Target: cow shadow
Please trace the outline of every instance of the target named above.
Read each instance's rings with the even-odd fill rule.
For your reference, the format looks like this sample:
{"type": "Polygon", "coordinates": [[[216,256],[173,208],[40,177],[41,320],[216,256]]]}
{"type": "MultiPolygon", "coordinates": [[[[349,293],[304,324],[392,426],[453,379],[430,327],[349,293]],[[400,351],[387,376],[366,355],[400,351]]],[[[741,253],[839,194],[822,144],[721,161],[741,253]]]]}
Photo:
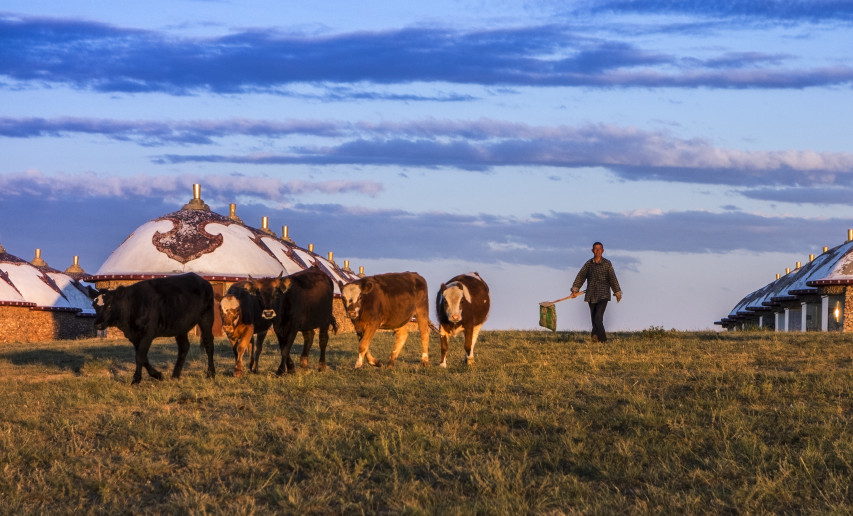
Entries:
{"type": "Polygon", "coordinates": [[[0,359],[8,360],[12,364],[16,366],[27,366],[36,365],[56,368],[63,371],[70,371],[77,375],[81,374],[83,367],[87,360],[85,356],[80,354],[63,351],[44,349],[33,349],[31,350],[0,353],[0,359]]]}

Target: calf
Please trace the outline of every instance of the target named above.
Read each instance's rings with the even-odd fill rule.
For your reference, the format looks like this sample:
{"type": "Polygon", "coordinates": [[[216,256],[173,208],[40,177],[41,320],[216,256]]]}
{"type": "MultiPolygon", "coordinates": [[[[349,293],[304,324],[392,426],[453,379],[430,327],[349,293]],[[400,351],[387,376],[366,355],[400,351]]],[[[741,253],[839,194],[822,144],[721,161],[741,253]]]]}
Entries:
{"type": "Polygon", "coordinates": [[[441,351],[441,367],[446,367],[446,358],[450,338],[464,331],[466,363],[471,366],[474,362],[474,348],[481,328],[488,316],[490,308],[490,298],[488,284],[475,272],[456,276],[449,281],[441,285],[436,300],[436,310],[440,327],[441,351]]]}
{"type": "Polygon", "coordinates": [[[429,308],[427,284],[424,278],[413,272],[381,274],[365,277],[348,284],[339,283],[347,314],[352,321],[359,338],[359,353],[355,367],[362,367],[365,357],[369,364],[377,366],[381,365],[369,352],[370,341],[378,329],[395,330],[396,342],[389,358],[389,367],[393,366],[407,339],[408,331],[407,326],[413,315],[416,316],[422,344],[422,365],[428,366],[429,324],[429,308]]]}
{"type": "MultiPolygon", "coordinates": [[[[258,297],[263,308],[262,317],[272,321],[272,326],[278,339],[282,359],[276,374],[296,371],[290,356],[290,351],[298,331],[302,333],[304,342],[301,358],[301,367],[307,367],[309,353],[313,343],[315,329],[319,329],[319,341],[320,351],[319,370],[326,370],[326,349],[329,337],[329,326],[337,333],[337,325],[332,312],[334,291],[331,278],[315,266],[285,277],[254,279],[250,277],[250,292],[258,297]]],[[[257,364],[262,349],[259,343],[254,350],[253,363],[257,364]]]]}
{"type": "Polygon", "coordinates": [[[208,356],[207,377],[214,377],[213,346],[214,296],[212,287],[205,279],[193,273],[146,280],[127,286],[120,286],[113,290],[104,289],[100,290],[91,289],[96,316],[94,325],[97,330],[103,330],[111,326],[118,327],[133,344],[136,352],[136,369],[131,384],[138,384],[141,380],[141,368],[145,368],[150,376],[158,380],[162,380],[162,374],[150,365],[147,354],[153,339],[157,337],[174,337],[178,346],[178,356],[171,376],[179,379],[190,345],[187,333],[197,324],[201,332],[201,344],[208,356]]]}
{"type": "Polygon", "coordinates": [[[263,310],[259,298],[249,292],[252,284],[248,281],[241,281],[232,284],[220,302],[219,307],[224,331],[230,342],[235,356],[235,368],[234,375],[238,377],[244,375],[243,356],[248,349],[250,359],[249,370],[256,373],[258,365],[254,350],[262,348],[265,337],[273,322],[271,318],[263,318],[263,310]]]}

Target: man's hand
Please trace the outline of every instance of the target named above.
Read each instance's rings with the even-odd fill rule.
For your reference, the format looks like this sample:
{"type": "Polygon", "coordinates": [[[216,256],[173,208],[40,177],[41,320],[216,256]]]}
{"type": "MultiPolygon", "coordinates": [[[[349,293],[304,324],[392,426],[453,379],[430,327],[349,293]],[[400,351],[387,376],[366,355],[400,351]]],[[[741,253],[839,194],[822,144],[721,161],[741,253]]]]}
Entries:
{"type": "Polygon", "coordinates": [[[620,292],[619,292],[615,294],[616,300],[617,298],[617,303],[621,302],[622,297],[622,293],[620,292]]]}
{"type": "Polygon", "coordinates": [[[573,299],[581,295],[582,293],[583,295],[585,291],[579,291],[577,292],[573,292],[569,297],[569,299],[573,299]]]}

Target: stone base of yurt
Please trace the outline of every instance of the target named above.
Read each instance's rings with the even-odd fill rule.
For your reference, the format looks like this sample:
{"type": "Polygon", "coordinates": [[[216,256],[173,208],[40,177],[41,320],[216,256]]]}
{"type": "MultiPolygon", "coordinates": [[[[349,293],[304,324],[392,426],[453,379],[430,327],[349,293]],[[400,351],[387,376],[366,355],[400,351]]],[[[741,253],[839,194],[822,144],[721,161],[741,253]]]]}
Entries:
{"type": "Polygon", "coordinates": [[[47,342],[55,340],[89,338],[95,336],[93,316],[71,311],[58,311],[37,309],[17,306],[0,306],[0,343],[23,342],[47,342]]]}

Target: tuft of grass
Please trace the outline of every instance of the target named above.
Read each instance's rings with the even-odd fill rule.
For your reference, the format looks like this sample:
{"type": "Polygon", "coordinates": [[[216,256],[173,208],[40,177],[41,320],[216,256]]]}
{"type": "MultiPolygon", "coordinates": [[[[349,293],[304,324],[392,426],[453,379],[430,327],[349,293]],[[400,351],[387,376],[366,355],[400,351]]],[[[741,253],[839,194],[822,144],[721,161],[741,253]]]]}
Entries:
{"type": "MultiPolygon", "coordinates": [[[[452,342],[448,369],[420,367],[418,348],[409,341],[395,369],[352,369],[358,346],[354,335],[337,335],[330,340],[329,371],[316,371],[317,351],[311,358],[312,367],[281,378],[273,374],[280,358],[277,346],[265,346],[260,374],[233,378],[233,355],[226,341],[216,342],[217,378],[205,379],[205,361],[196,342],[180,380],[145,378],[132,388],[133,352],[127,341],[96,340],[4,345],[0,352],[0,477],[0,496],[6,513],[209,513],[248,514],[276,512],[313,514],[387,512],[460,514],[712,512],[845,513],[853,502],[853,391],[853,355],[850,337],[842,334],[688,333],[651,328],[642,332],[614,334],[608,344],[590,343],[586,334],[508,331],[482,332],[475,367],[464,366],[460,342],[452,342]]],[[[174,343],[162,338],[152,346],[150,357],[156,368],[169,372],[177,355],[174,343]]],[[[393,344],[392,334],[379,334],[371,347],[376,357],[387,356],[393,344]]],[[[430,350],[437,359],[438,339],[433,335],[430,350]]]]}

